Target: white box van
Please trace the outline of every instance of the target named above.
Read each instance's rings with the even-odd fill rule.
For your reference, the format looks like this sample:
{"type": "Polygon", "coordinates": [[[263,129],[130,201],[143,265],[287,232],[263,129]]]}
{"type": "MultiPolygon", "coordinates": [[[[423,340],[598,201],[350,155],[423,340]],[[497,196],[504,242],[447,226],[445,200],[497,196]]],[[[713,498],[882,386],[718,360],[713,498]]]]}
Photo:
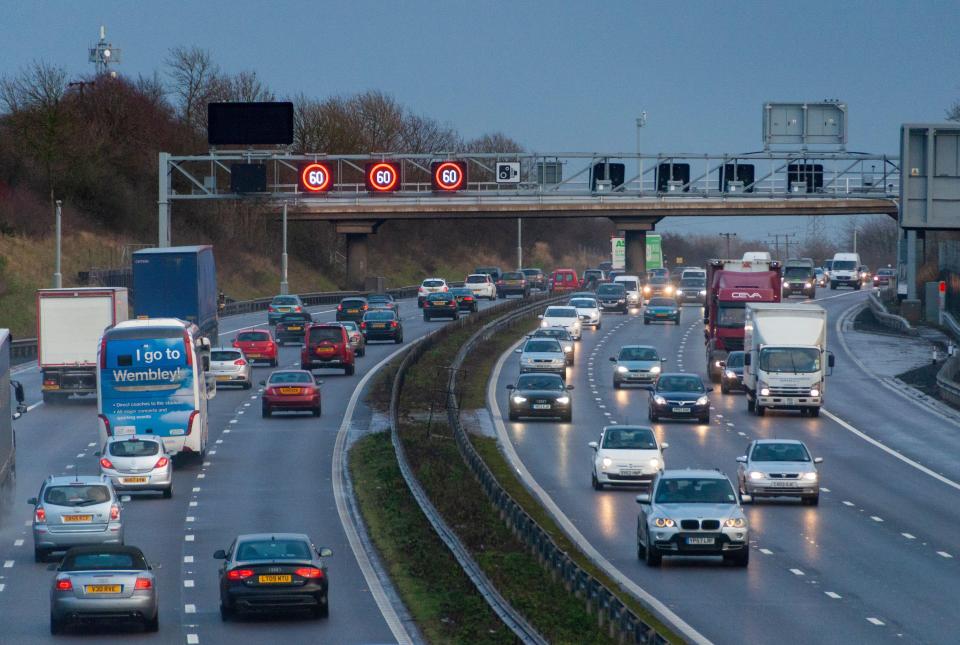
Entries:
{"type": "Polygon", "coordinates": [[[770,262],[772,259],[771,253],[764,251],[744,252],[742,259],[743,262],[770,262]]]}
{"type": "Polygon", "coordinates": [[[621,275],[614,278],[614,283],[623,284],[626,292],[626,297],[628,306],[639,306],[641,302],[641,284],[639,276],[629,275],[621,275]]]}
{"type": "Polygon", "coordinates": [[[829,274],[830,280],[830,289],[834,290],[842,286],[846,286],[858,290],[861,288],[862,279],[861,272],[861,262],[859,254],[855,253],[836,253],[831,264],[831,269],[829,274]]]}

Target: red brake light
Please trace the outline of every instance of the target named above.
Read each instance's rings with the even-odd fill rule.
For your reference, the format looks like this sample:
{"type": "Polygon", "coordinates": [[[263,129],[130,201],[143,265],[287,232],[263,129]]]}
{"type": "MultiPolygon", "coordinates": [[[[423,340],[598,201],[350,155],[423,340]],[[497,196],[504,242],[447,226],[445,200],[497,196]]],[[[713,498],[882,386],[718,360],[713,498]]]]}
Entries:
{"type": "Polygon", "coordinates": [[[195,410],[191,412],[189,417],[186,432],[187,435],[190,435],[192,431],[195,418],[199,415],[199,410],[195,410]]]}
{"type": "Polygon", "coordinates": [[[193,352],[192,343],[188,332],[184,330],[183,337],[185,348],[184,352],[187,366],[192,366],[193,352]]]}
{"type": "Polygon", "coordinates": [[[369,306],[365,304],[362,308],[364,311],[368,310],[369,306]]]}
{"type": "Polygon", "coordinates": [[[110,519],[114,521],[120,519],[120,510],[118,505],[115,504],[111,506],[110,515],[110,519]]]}
{"type": "Polygon", "coordinates": [[[366,327],[366,322],[361,322],[360,324],[360,328],[363,329],[367,328],[366,327]]]}
{"type": "Polygon", "coordinates": [[[398,322],[396,321],[392,321],[391,323],[391,327],[394,328],[398,327],[398,322]]]}
{"type": "Polygon", "coordinates": [[[152,588],[152,582],[149,578],[145,578],[137,577],[135,584],[135,590],[148,590],[152,588]]]}
{"type": "Polygon", "coordinates": [[[102,337],[100,347],[100,368],[105,370],[107,361],[106,356],[107,342],[105,337],[102,337]]]}
{"type": "Polygon", "coordinates": [[[300,312],[302,311],[302,307],[300,306],[296,306],[294,309],[295,312],[300,312]]]}
{"type": "Polygon", "coordinates": [[[234,341],[232,345],[233,347],[238,348],[240,347],[240,345],[239,341],[234,341]]]}
{"type": "Polygon", "coordinates": [[[105,457],[102,457],[99,462],[102,467],[108,469],[113,469],[114,467],[111,461],[105,457]]]}
{"type": "Polygon", "coordinates": [[[448,287],[445,285],[442,289],[443,292],[448,292],[448,287]]]}
{"type": "Polygon", "coordinates": [[[337,311],[342,311],[343,309],[343,305],[341,304],[340,303],[337,307],[337,311]]]}
{"type": "Polygon", "coordinates": [[[272,305],[268,305],[268,312],[274,312],[276,311],[274,307],[272,305]]]}
{"type": "Polygon", "coordinates": [[[111,428],[109,420],[106,416],[102,414],[98,414],[99,419],[103,422],[107,436],[112,436],[111,428]]]}
{"type": "Polygon", "coordinates": [[[156,463],[155,462],[154,468],[162,468],[167,466],[169,462],[168,458],[164,456],[165,457],[160,457],[156,463]]]}
{"type": "Polygon", "coordinates": [[[245,360],[241,358],[234,361],[234,364],[238,366],[243,366],[247,364],[245,360]]]}
{"type": "Polygon", "coordinates": [[[56,589],[59,591],[68,591],[73,589],[72,581],[68,578],[63,578],[56,581],[56,589]]]}
{"type": "Polygon", "coordinates": [[[228,571],[227,576],[229,580],[243,580],[253,576],[254,574],[253,570],[247,569],[235,569],[228,571]]]}
{"type": "Polygon", "coordinates": [[[37,507],[35,510],[35,521],[38,523],[46,523],[46,513],[44,507],[37,507]]]}
{"type": "Polygon", "coordinates": [[[295,574],[303,578],[314,579],[323,578],[323,570],[313,567],[303,567],[295,570],[295,574]]]}

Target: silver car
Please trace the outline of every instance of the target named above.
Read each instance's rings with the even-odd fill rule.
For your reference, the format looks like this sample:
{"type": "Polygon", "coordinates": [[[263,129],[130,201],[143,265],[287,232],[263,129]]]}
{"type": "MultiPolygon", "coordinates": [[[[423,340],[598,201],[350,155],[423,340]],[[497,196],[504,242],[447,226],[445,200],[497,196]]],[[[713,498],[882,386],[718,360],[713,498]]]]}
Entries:
{"type": "Polygon", "coordinates": [[[609,359],[614,364],[613,377],[613,387],[618,390],[622,385],[635,384],[647,386],[653,386],[661,374],[662,366],[666,359],[659,356],[658,351],[653,346],[639,345],[626,345],[621,348],[617,356],[609,359]]]}
{"type": "Polygon", "coordinates": [[[522,348],[518,348],[516,352],[521,354],[520,359],[520,374],[531,372],[545,372],[558,374],[562,378],[566,376],[566,357],[561,345],[555,338],[532,338],[527,340],[522,348]]]}
{"type": "Polygon", "coordinates": [[[71,476],[49,476],[42,485],[38,497],[29,499],[28,503],[34,506],[33,530],[35,562],[44,562],[51,551],[66,551],[71,547],[83,545],[124,544],[124,531],[121,515],[122,506],[109,478],[105,476],[75,475],[71,476]]]}
{"type": "Polygon", "coordinates": [[[162,440],[150,435],[125,435],[110,437],[99,455],[100,473],[109,477],[116,491],[161,491],[164,498],[172,497],[173,481],[173,470],[171,458],[166,454],[162,440]]]}
{"type": "Polygon", "coordinates": [[[822,458],[812,458],[804,442],[796,440],[772,439],[752,441],[748,446],[746,455],[737,457],[738,467],[738,480],[740,491],[753,498],[764,497],[799,497],[804,504],[817,505],[819,501],[820,479],[817,465],[823,462],[822,458]]]}
{"type": "MultiPolygon", "coordinates": [[[[636,502],[641,505],[637,528],[637,556],[651,566],[660,566],[663,555],[690,556],[719,556],[737,566],[746,567],[749,561],[749,533],[748,522],[730,480],[719,470],[688,470],[666,470],[654,478],[650,493],[637,495],[636,502]]],[[[745,502],[750,502],[748,494],[740,497],[745,502]]]]}
{"type": "MultiPolygon", "coordinates": [[[[365,356],[365,350],[366,342],[365,337],[356,321],[340,321],[339,324],[347,330],[347,334],[351,348],[353,349],[356,356],[360,357],[365,356]]],[[[376,307],[379,309],[389,309],[386,307],[376,307]]],[[[396,307],[393,311],[399,311],[396,307]]]]}
{"type": "Polygon", "coordinates": [[[153,570],[137,547],[115,545],[74,547],[68,551],[59,566],[50,593],[50,632],[55,635],[63,632],[71,623],[111,619],[119,621],[134,621],[142,623],[146,632],[155,632],[159,630],[158,611],[158,592],[153,570]]]}
{"type": "Polygon", "coordinates": [[[216,379],[218,386],[233,384],[241,386],[244,390],[252,388],[251,369],[251,363],[240,349],[231,347],[217,347],[211,349],[209,371],[216,379]]]}
{"type": "Polygon", "coordinates": [[[563,327],[549,327],[538,329],[528,336],[528,338],[554,338],[560,342],[566,357],[567,366],[574,366],[576,356],[575,343],[569,332],[563,327]]]}

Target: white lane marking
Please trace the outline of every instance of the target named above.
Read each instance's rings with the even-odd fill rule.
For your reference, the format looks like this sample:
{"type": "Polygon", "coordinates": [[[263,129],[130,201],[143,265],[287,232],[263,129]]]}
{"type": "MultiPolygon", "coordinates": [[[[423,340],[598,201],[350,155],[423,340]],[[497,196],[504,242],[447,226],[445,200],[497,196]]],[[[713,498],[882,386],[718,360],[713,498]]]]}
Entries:
{"type": "Polygon", "coordinates": [[[196,501],[190,501],[189,504],[190,507],[196,507],[198,504],[198,502],[196,501]]]}
{"type": "Polygon", "coordinates": [[[852,507],[855,505],[852,502],[845,500],[844,499],[842,503],[847,506],[852,507]]]}
{"type": "Polygon", "coordinates": [[[881,518],[877,516],[871,516],[871,519],[876,522],[883,522],[885,521],[881,518]]]}
{"type": "Polygon", "coordinates": [[[24,539],[17,539],[14,541],[14,545],[15,547],[19,547],[23,545],[24,543],[24,539]]]}
{"type": "Polygon", "coordinates": [[[91,442],[87,444],[87,447],[95,447],[96,445],[96,443],[95,442],[91,442]]]}
{"type": "Polygon", "coordinates": [[[950,553],[942,551],[937,551],[937,554],[944,558],[950,559],[954,558],[953,557],[950,553]]]}
{"type": "Polygon", "coordinates": [[[82,458],[86,456],[85,453],[78,453],[76,456],[76,458],[82,458]]]}
{"type": "Polygon", "coordinates": [[[186,522],[194,522],[195,520],[195,516],[187,516],[186,518],[186,522]]]}
{"type": "Polygon", "coordinates": [[[185,541],[190,542],[191,542],[195,541],[195,537],[193,534],[189,534],[184,536],[185,541]]]}
{"type": "Polygon", "coordinates": [[[739,431],[736,433],[740,436],[744,437],[747,435],[744,433],[745,432],[739,431]]]}
{"type": "Polygon", "coordinates": [[[217,454],[217,451],[214,449],[212,449],[208,451],[208,454],[213,455],[217,454]]]}
{"type": "Polygon", "coordinates": [[[121,502],[127,502],[131,501],[131,496],[129,495],[124,495],[122,496],[121,497],[121,502]]]}
{"type": "Polygon", "coordinates": [[[69,470],[74,468],[74,466],[73,464],[69,464],[64,467],[69,470]]]}
{"type": "Polygon", "coordinates": [[[233,419],[229,421],[230,424],[234,424],[238,423],[238,420],[234,419],[233,419]]]}
{"type": "Polygon", "coordinates": [[[802,570],[794,568],[790,569],[790,572],[797,576],[804,576],[805,574],[802,570]]]}
{"type": "Polygon", "coordinates": [[[14,565],[15,561],[13,560],[6,560],[5,562],[4,560],[3,568],[12,568],[14,565]]]}
{"type": "Polygon", "coordinates": [[[885,623],[879,619],[874,617],[868,617],[865,619],[874,625],[879,626],[883,626],[885,623]]]}
{"type": "Polygon", "coordinates": [[[40,405],[44,405],[42,400],[28,406],[27,409],[28,412],[33,410],[40,406],[40,405]]]}
{"type": "Polygon", "coordinates": [[[195,614],[196,612],[196,606],[193,604],[185,604],[184,607],[184,613],[191,614],[195,614]]]}
{"type": "Polygon", "coordinates": [[[906,532],[900,534],[907,539],[912,540],[917,538],[913,535],[909,533],[904,533],[906,532]]]}
{"type": "Polygon", "coordinates": [[[203,479],[205,478],[205,474],[203,473],[201,473],[197,475],[197,479],[203,479]]]}
{"type": "Polygon", "coordinates": [[[829,488],[821,487],[819,491],[827,493],[831,492],[829,488]]]}
{"type": "Polygon", "coordinates": [[[196,633],[187,634],[186,639],[187,645],[199,645],[199,637],[196,633]]]}
{"type": "Polygon", "coordinates": [[[244,407],[250,407],[251,404],[248,402],[246,403],[244,403],[244,407]]]}
{"type": "Polygon", "coordinates": [[[0,592],[2,592],[5,588],[5,584],[0,583],[0,592]]]}
{"type": "Polygon", "coordinates": [[[194,587],[194,580],[190,579],[184,579],[183,582],[183,586],[186,588],[190,588],[194,587]]]}
{"type": "Polygon", "coordinates": [[[763,548],[759,549],[760,552],[766,555],[771,555],[774,553],[770,550],[765,548],[763,548]]]}
{"type": "Polygon", "coordinates": [[[232,431],[228,428],[227,428],[223,430],[223,434],[228,434],[232,431]]]}
{"type": "Polygon", "coordinates": [[[211,462],[209,461],[204,461],[203,464],[204,467],[209,467],[211,464],[211,462]]]}
{"type": "Polygon", "coordinates": [[[218,444],[222,444],[223,442],[223,440],[222,439],[218,439],[214,441],[216,442],[214,443],[218,444]]]}
{"type": "Polygon", "coordinates": [[[184,555],[183,562],[186,563],[193,563],[194,561],[194,556],[190,555],[186,555],[185,557],[184,555]]]}
{"type": "Polygon", "coordinates": [[[843,597],[839,594],[835,592],[829,591],[825,591],[824,594],[833,599],[839,599],[843,597]]]}
{"type": "Polygon", "coordinates": [[[24,526],[30,527],[32,525],[32,521],[31,520],[27,520],[24,522],[24,526]]]}
{"type": "Polygon", "coordinates": [[[193,487],[192,490],[192,492],[199,492],[201,491],[201,487],[193,487]]]}
{"type": "Polygon", "coordinates": [[[252,400],[256,400],[258,397],[255,395],[253,395],[249,398],[252,400]]]}

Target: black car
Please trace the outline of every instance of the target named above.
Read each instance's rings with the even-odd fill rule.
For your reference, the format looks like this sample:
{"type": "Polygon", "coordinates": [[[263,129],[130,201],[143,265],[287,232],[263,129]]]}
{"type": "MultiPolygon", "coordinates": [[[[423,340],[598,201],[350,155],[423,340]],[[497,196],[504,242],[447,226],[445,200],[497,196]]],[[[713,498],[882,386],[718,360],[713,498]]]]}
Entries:
{"type": "Polygon", "coordinates": [[[472,312],[478,311],[478,301],[470,288],[461,287],[451,289],[448,293],[456,299],[460,310],[464,310],[472,312]]]}
{"type": "Polygon", "coordinates": [[[459,317],[459,311],[460,307],[457,299],[448,292],[443,292],[430,294],[424,299],[423,308],[423,321],[429,321],[434,318],[441,317],[448,317],[455,320],[459,317]]]}
{"type": "Polygon", "coordinates": [[[815,299],[817,283],[817,278],[812,263],[809,265],[786,265],[783,270],[782,287],[782,297],[787,298],[794,295],[800,295],[810,299],[815,299]]]}
{"type": "Polygon", "coordinates": [[[352,320],[358,322],[362,320],[365,314],[370,308],[368,301],[362,297],[348,297],[342,299],[337,307],[336,316],[336,321],[352,320]]]}
{"type": "Polygon", "coordinates": [[[379,340],[391,340],[399,345],[403,340],[403,329],[402,324],[396,312],[388,310],[373,310],[366,313],[360,323],[360,328],[366,341],[379,340]]]}
{"type": "Polygon", "coordinates": [[[606,283],[598,286],[595,295],[602,312],[616,311],[626,314],[628,311],[628,307],[626,295],[626,289],[622,283],[606,283]]]}
{"type": "Polygon", "coordinates": [[[222,620],[226,621],[246,612],[273,612],[279,610],[295,610],[308,611],[318,618],[326,618],[329,614],[328,596],[329,586],[327,571],[323,558],[332,556],[330,549],[315,547],[307,535],[293,533],[264,533],[237,536],[226,551],[218,549],[213,557],[224,561],[219,571],[220,611],[222,620]]]}
{"type": "Polygon", "coordinates": [[[516,385],[506,385],[509,392],[509,420],[514,421],[522,417],[559,417],[562,421],[569,422],[572,418],[572,401],[568,391],[574,389],[574,385],[565,385],[564,381],[558,374],[528,373],[519,375],[516,385]]]}
{"type": "Polygon", "coordinates": [[[537,289],[541,291],[546,291],[547,283],[547,277],[541,269],[537,268],[520,269],[525,276],[531,289],[537,289]]]}
{"type": "Polygon", "coordinates": [[[275,340],[279,345],[283,345],[289,342],[300,344],[304,341],[306,325],[313,322],[312,315],[307,311],[296,313],[288,313],[283,315],[278,322],[275,329],[275,340]]]}
{"type": "Polygon", "coordinates": [[[655,422],[662,418],[687,419],[696,419],[702,424],[710,423],[710,402],[707,393],[714,389],[705,387],[700,376],[696,374],[686,373],[667,373],[659,377],[649,399],[648,416],[651,421],[655,422]]]}
{"type": "Polygon", "coordinates": [[[706,278],[692,277],[690,278],[682,278],[676,292],[676,299],[682,304],[693,303],[703,305],[706,300],[706,278]]]}
{"type": "Polygon", "coordinates": [[[733,390],[744,390],[743,384],[744,356],[744,351],[734,351],[729,353],[725,361],[721,362],[721,374],[720,378],[721,388],[721,392],[725,394],[733,390]]]}
{"type": "Polygon", "coordinates": [[[387,309],[399,312],[399,304],[395,301],[394,297],[388,294],[371,294],[366,297],[369,309],[387,309]]]}
{"type": "Polygon", "coordinates": [[[643,288],[643,298],[648,299],[655,297],[673,297],[674,293],[674,287],[670,280],[669,276],[660,274],[655,274],[650,276],[643,288]]]}

